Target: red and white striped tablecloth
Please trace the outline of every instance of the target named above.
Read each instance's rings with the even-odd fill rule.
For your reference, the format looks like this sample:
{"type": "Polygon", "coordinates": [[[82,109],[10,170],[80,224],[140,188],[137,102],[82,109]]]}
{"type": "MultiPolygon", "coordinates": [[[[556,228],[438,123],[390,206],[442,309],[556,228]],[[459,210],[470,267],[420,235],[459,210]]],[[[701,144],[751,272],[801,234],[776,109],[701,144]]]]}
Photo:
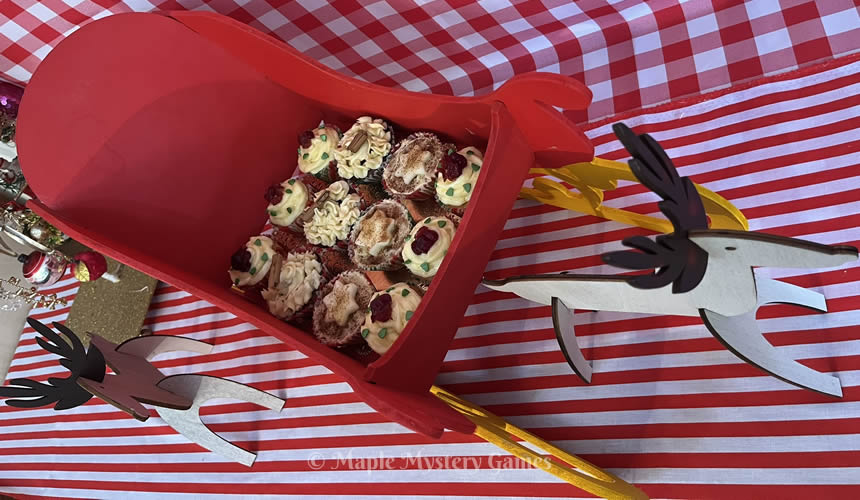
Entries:
{"type": "MultiPolygon", "coordinates": [[[[601,157],[623,160],[625,155],[608,126],[617,119],[653,135],[676,161],[681,173],[730,199],[750,219],[751,229],[831,244],[860,244],[860,65],[857,8],[850,2],[649,2],[581,2],[568,18],[561,14],[568,4],[545,2],[543,11],[529,15],[530,4],[487,1],[457,10],[457,19],[440,10],[441,1],[403,8],[395,2],[345,3],[326,8],[309,1],[293,2],[205,1],[209,7],[265,27],[329,64],[374,82],[462,94],[483,91],[524,68],[518,62],[532,57],[536,68],[581,75],[596,93],[595,120],[585,128],[601,157]],[[687,58],[693,80],[673,73],[668,39],[692,47],[717,32],[725,58],[687,58]],[[637,37],[662,45],[660,63],[641,66],[637,37]],[[627,44],[628,58],[613,66],[584,62],[596,51],[616,62],[618,44],[627,44]],[[737,74],[731,60],[739,53],[759,62],[758,70],[737,74]],[[579,50],[554,38],[553,26],[578,34],[579,50]],[[557,59],[542,59],[531,42],[546,36],[557,59]],[[482,73],[470,64],[483,57],[510,62],[482,73]],[[605,49],[584,49],[589,33],[599,33],[605,49]],[[761,51],[788,42],[792,63],[783,51],[761,51]],[[372,57],[364,53],[370,39],[382,50],[372,57]],[[810,25],[823,26],[825,36],[813,40],[810,25]],[[635,75],[630,92],[623,92],[624,75],[635,75]],[[815,19],[793,22],[810,9],[817,11],[815,19]],[[725,86],[703,97],[676,98],[725,86]],[[668,90],[657,96],[646,89],[666,84],[668,90]],[[728,49],[745,41],[754,43],[738,53],[728,49]],[[652,109],[638,109],[669,98],[676,100],[652,109]],[[526,46],[528,58],[509,51],[526,46]],[[376,32],[402,21],[390,34],[376,32]],[[799,67],[763,80],[761,75],[799,67]],[[650,32],[642,19],[656,20],[650,32]]],[[[549,308],[478,287],[436,383],[635,483],[654,498],[851,498],[860,495],[860,271],[856,263],[834,271],[759,269],[759,273],[825,293],[830,313],[820,314],[789,306],[765,306],[758,315],[769,340],[805,364],[840,377],[845,395],[839,400],[795,388],[746,365],[723,348],[697,319],[584,311],[576,314],[577,332],[595,372],[592,385],[585,385],[568,369],[553,337],[549,308]]],[[[227,401],[209,407],[204,418],[218,433],[259,453],[253,469],[231,463],[188,442],[155,416],[142,424],[97,399],[65,412],[0,408],[0,492],[19,497],[306,497],[575,497],[582,493],[548,474],[527,467],[474,436],[447,433],[435,442],[387,421],[356,398],[344,382],[296,351],[203,301],[165,284],[157,291],[148,321],[156,334],[184,335],[216,344],[209,356],[168,355],[158,363],[165,373],[206,373],[241,381],[288,399],[281,414],[227,401]]],[[[620,248],[620,239],[647,231],[519,200],[486,270],[490,276],[538,272],[618,272],[601,264],[599,254],[620,248]]],[[[54,356],[42,352],[27,328],[14,358],[9,377],[63,376],[54,356]]],[[[168,2],[67,2],[39,2],[52,11],[85,13],[161,7],[168,2]]],[[[608,195],[608,204],[654,214],[656,196],[629,182],[608,195]]],[[[26,80],[39,59],[16,59],[4,48],[1,60],[13,61],[14,78],[26,80]]],[[[63,321],[69,309],[32,312],[41,321],[63,321]]],[[[52,289],[72,299],[77,287],[70,276],[52,289]]],[[[11,1],[36,18],[48,15],[33,2],[11,1]]],[[[23,10],[13,17],[5,0],[0,11],[24,27],[23,10]]],[[[187,7],[201,7],[205,2],[179,1],[187,7]]],[[[8,23],[0,25],[0,39],[8,34],[8,23]]]]}

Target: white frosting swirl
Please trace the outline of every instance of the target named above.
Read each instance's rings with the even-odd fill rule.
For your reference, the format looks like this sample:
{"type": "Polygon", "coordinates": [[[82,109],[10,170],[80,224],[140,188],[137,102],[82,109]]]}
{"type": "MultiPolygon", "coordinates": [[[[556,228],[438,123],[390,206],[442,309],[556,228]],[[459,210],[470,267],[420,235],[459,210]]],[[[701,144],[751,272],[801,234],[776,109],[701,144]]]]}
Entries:
{"type": "Polygon", "coordinates": [[[309,192],[307,188],[301,180],[295,179],[289,179],[281,184],[284,191],[281,201],[276,204],[269,204],[267,208],[271,222],[276,225],[285,227],[293,223],[305,209],[307,205],[309,192]]]}
{"type": "Polygon", "coordinates": [[[322,279],[321,275],[322,267],[320,263],[312,253],[288,254],[281,267],[278,286],[262,291],[262,296],[267,302],[270,313],[281,319],[288,320],[298,311],[308,304],[313,294],[320,286],[322,279]]]}
{"type": "Polygon", "coordinates": [[[467,159],[467,165],[459,176],[452,180],[446,180],[441,172],[437,173],[436,188],[436,192],[438,200],[445,205],[457,207],[465,205],[470,199],[473,191],[476,185],[482,164],[482,153],[477,149],[473,147],[466,147],[456,153],[467,159]]]}
{"type": "Polygon", "coordinates": [[[361,334],[373,350],[380,354],[384,354],[396,341],[406,326],[409,320],[420,305],[421,297],[415,290],[405,283],[397,283],[385,291],[378,292],[372,296],[371,301],[384,294],[389,294],[392,299],[392,311],[391,318],[384,322],[372,321],[372,314],[367,312],[361,334]]]}
{"type": "Polygon", "coordinates": [[[311,220],[305,224],[304,229],[306,238],[310,243],[329,247],[334,246],[338,240],[347,240],[351,228],[360,216],[360,197],[356,194],[349,194],[349,185],[344,181],[339,181],[330,185],[327,189],[330,194],[328,199],[320,206],[314,207],[314,214],[311,220]]]}
{"type": "Polygon", "coordinates": [[[337,163],[338,174],[344,179],[358,178],[363,179],[367,177],[369,171],[379,168],[391,149],[391,133],[384,121],[380,119],[374,119],[368,116],[361,116],[356,122],[341,138],[334,152],[337,163]],[[367,134],[365,142],[353,153],[348,148],[354,138],[361,131],[367,134]]]}
{"type": "Polygon", "coordinates": [[[332,127],[321,124],[321,126],[313,130],[314,137],[311,141],[311,145],[307,148],[299,147],[298,152],[298,166],[301,172],[306,173],[315,174],[325,169],[334,158],[334,151],[340,138],[339,132],[332,127]]]}
{"type": "Polygon", "coordinates": [[[259,283],[263,278],[267,276],[271,263],[271,259],[274,255],[273,241],[268,237],[264,236],[254,236],[246,243],[245,248],[251,255],[251,267],[247,272],[231,269],[229,271],[230,278],[236,286],[250,286],[259,283]]]}
{"type": "Polygon", "coordinates": [[[425,278],[431,278],[436,274],[444,259],[455,235],[455,228],[453,222],[444,217],[428,217],[416,225],[411,232],[402,251],[402,257],[405,265],[413,274],[425,278]],[[426,253],[418,254],[412,250],[412,243],[423,226],[435,232],[440,236],[426,253]]]}

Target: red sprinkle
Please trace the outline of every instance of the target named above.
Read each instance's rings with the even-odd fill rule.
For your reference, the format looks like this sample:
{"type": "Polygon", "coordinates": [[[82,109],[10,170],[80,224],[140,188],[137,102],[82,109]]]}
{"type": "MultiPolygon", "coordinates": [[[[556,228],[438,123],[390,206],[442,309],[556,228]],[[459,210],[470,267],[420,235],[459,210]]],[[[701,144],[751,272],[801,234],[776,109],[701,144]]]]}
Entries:
{"type": "Polygon", "coordinates": [[[438,233],[431,229],[425,226],[418,231],[414,240],[411,245],[412,250],[418,255],[424,254],[428,252],[439,238],[438,233]]]}
{"type": "Polygon", "coordinates": [[[278,184],[276,184],[267,188],[267,190],[264,196],[267,201],[272,205],[276,205],[281,202],[284,194],[284,190],[282,186],[278,184]]]}
{"type": "Polygon", "coordinates": [[[374,322],[385,322],[390,320],[392,316],[392,297],[386,293],[377,297],[370,303],[371,315],[371,320],[374,322]]]}
{"type": "Polygon", "coordinates": [[[451,154],[447,154],[442,158],[441,171],[445,180],[451,181],[456,179],[460,176],[467,165],[467,161],[465,157],[456,152],[451,154]]]}

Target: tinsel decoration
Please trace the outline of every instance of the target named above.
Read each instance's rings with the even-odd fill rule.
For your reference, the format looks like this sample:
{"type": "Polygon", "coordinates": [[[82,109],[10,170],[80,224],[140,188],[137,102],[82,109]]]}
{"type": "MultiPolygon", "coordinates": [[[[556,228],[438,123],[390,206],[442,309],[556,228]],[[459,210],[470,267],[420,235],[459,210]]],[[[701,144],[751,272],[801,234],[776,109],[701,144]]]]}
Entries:
{"type": "Polygon", "coordinates": [[[27,288],[21,285],[20,280],[15,277],[10,277],[6,279],[0,278],[0,299],[23,302],[38,307],[45,307],[51,310],[55,309],[59,306],[65,306],[68,304],[67,300],[60,298],[55,294],[47,294],[40,292],[34,287],[27,288]]]}

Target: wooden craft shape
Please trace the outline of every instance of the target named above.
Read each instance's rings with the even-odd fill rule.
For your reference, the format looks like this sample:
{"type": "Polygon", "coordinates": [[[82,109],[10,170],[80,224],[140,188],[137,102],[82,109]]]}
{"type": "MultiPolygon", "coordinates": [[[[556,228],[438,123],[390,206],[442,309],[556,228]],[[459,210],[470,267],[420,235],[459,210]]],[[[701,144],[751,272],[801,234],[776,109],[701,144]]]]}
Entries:
{"type": "Polygon", "coordinates": [[[512,292],[531,301],[553,306],[553,321],[557,338],[568,363],[584,381],[591,382],[591,368],[578,350],[570,309],[701,316],[712,333],[731,351],[742,359],[783,380],[801,387],[839,397],[843,394],[838,379],[800,364],[769,344],[755,324],[755,311],[762,305],[775,302],[801,305],[826,312],[824,296],[791,284],[755,277],[753,267],[804,268],[836,267],[858,259],[858,250],[850,246],[830,246],[802,240],[754,232],[706,229],[705,209],[691,180],[678,176],[674,166],[656,141],[646,135],[637,136],[621,124],[615,124],[616,133],[634,157],[630,162],[631,171],[645,184],[664,198],[659,207],[673,224],[673,233],[656,237],[656,242],[641,236],[629,237],[623,244],[639,251],[612,252],[602,256],[607,263],[631,269],[651,270],[650,274],[627,276],[566,274],[519,276],[498,280],[484,280],[485,285],[495,290],[512,292]]]}
{"type": "Polygon", "coordinates": [[[231,399],[253,403],[277,412],[282,410],[285,400],[249,386],[226,379],[203,375],[191,374],[182,374],[164,378],[157,386],[162,389],[192,400],[193,404],[187,409],[174,409],[163,407],[156,407],[159,416],[170,426],[188,439],[205,448],[229,459],[250,467],[256,459],[256,454],[233,444],[211,431],[200,419],[199,410],[204,403],[213,399],[231,399]]]}
{"type": "Polygon", "coordinates": [[[474,434],[534,466],[596,496],[611,499],[648,499],[647,495],[637,488],[614,475],[574,455],[570,454],[530,433],[505,421],[481,407],[460,398],[438,386],[433,386],[430,391],[451,407],[471,420],[476,426],[474,434]],[[517,442],[515,437],[548,453],[548,455],[540,454],[517,442]]]}

